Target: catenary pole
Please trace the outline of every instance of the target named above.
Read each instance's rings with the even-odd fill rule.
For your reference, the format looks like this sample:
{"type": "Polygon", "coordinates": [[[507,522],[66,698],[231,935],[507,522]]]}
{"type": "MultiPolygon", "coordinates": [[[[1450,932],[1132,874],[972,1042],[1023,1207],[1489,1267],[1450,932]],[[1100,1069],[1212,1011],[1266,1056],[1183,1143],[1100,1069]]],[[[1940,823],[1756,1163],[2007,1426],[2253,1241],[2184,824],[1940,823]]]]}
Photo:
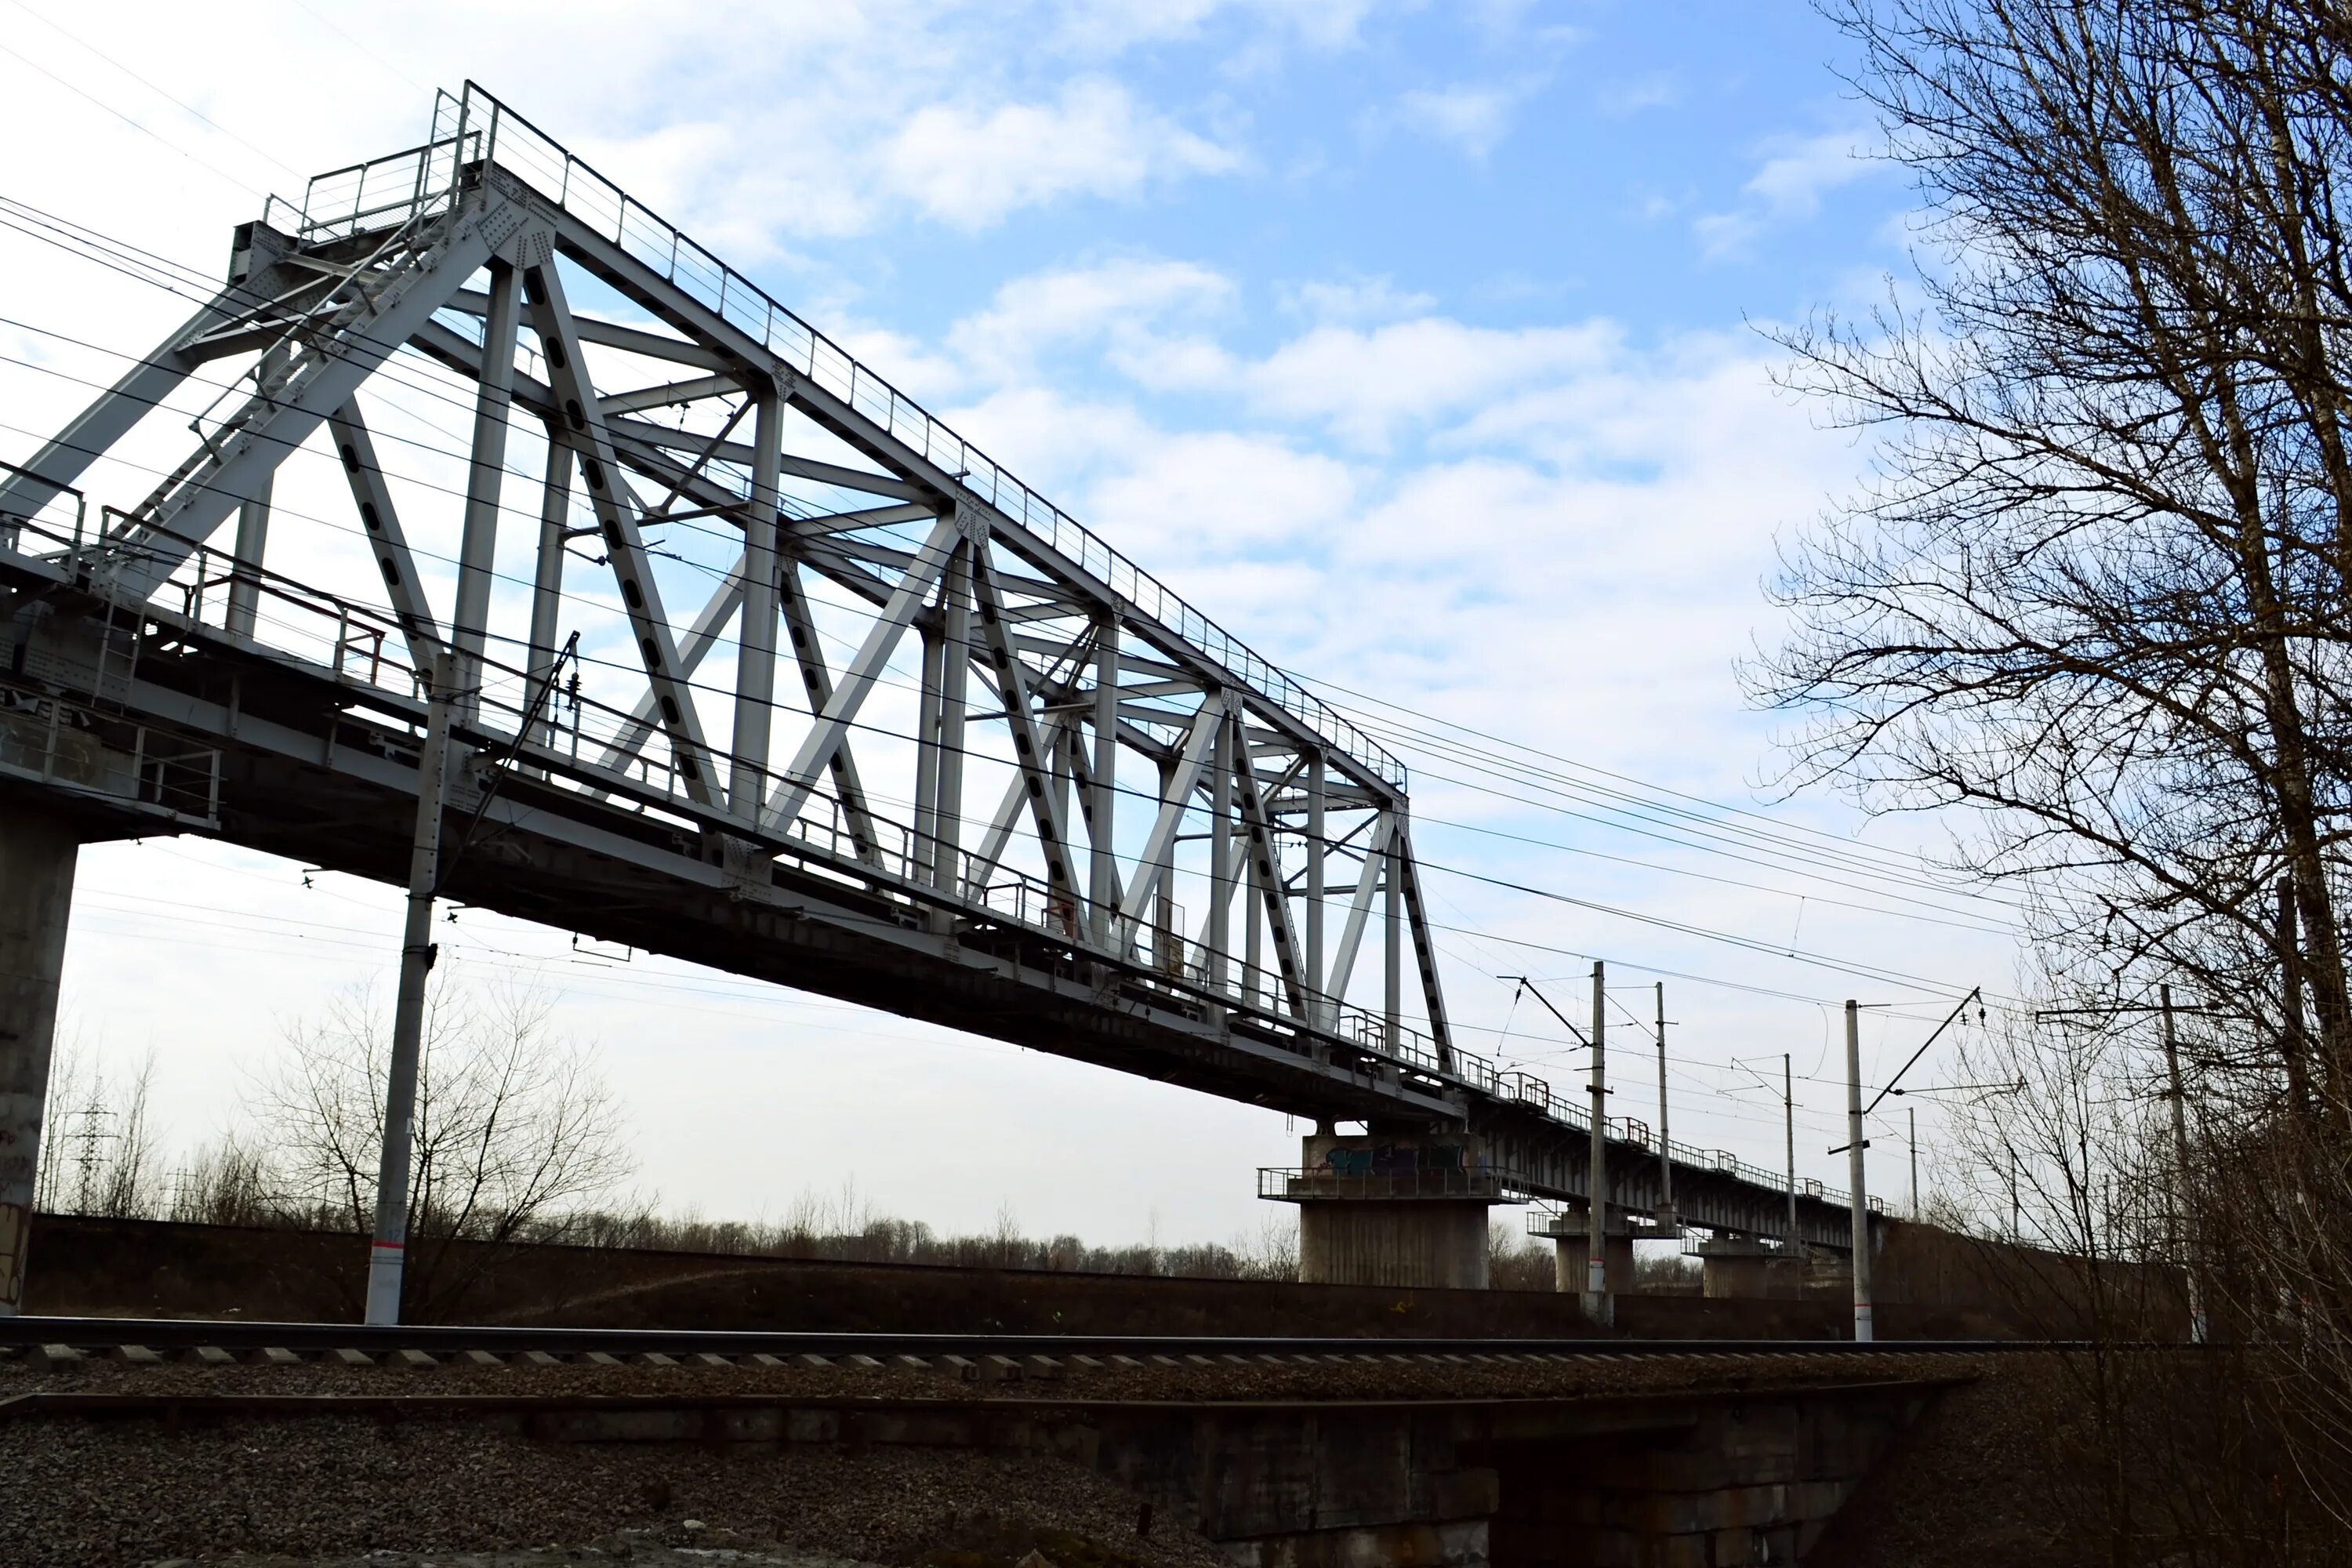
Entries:
{"type": "Polygon", "coordinates": [[[1606,1090],[1604,1048],[1605,1016],[1605,975],[1603,963],[1596,960],[1592,969],[1592,1070],[1591,1082],[1590,1202],[1587,1277],[1584,1308],[1588,1319],[1604,1326],[1612,1322],[1613,1313],[1606,1279],[1606,1232],[1607,1186],[1605,1161],[1606,1090]]]}
{"type": "Polygon", "coordinates": [[[1796,1164],[1794,1152],[1791,1055],[1784,1053],[1784,1130],[1786,1145],[1788,1222],[1786,1235],[1786,1250],[1793,1257],[1798,1245],[1796,1164]]]}
{"type": "Polygon", "coordinates": [[[1910,1215],[1915,1222],[1919,1218],[1919,1185],[1918,1182],[1916,1111],[1915,1108],[1906,1108],[1908,1126],[1907,1137],[1910,1182],[1910,1215]]]}
{"type": "MultiPolygon", "coordinates": [[[[2185,1115],[2185,1088],[2179,1058],[2172,993],[2168,983],[2160,986],[2163,1038],[2168,1066],[2176,1169],[2168,1192],[2168,1211],[2175,1233],[2172,1238],[2179,1257],[2179,1204],[2190,1168],[2185,1115]]],[[[2208,1334],[2200,1283],[2194,1260],[2182,1258],[2192,1342],[2203,1343],[2208,1334]]]]}
{"type": "Polygon", "coordinates": [[[371,1325],[399,1323],[407,1230],[413,1125],[427,981],[436,951],[430,939],[439,868],[444,793],[452,692],[448,683],[452,672],[467,666],[446,649],[430,670],[426,729],[418,763],[418,803],[413,838],[407,903],[385,1102],[373,1234],[369,1258],[364,1321],[371,1325]]]}
{"type": "Polygon", "coordinates": [[[1661,1223],[1666,1228],[1676,1229],[1672,1177],[1671,1141],[1669,1132],[1666,1047],[1666,1026],[1663,981],[1656,984],[1656,1034],[1658,1052],[1659,1120],[1659,1152],[1661,1177],[1661,1223]]]}
{"type": "Polygon", "coordinates": [[[1864,1186],[1865,1170],[1858,1021],[1859,1003],[1849,998],[1845,1005],[1848,1081],[1848,1148],[1852,1213],[1852,1274],[1853,1295],[1853,1338],[1856,1342],[1870,1342],[1874,1337],[1871,1296],[1867,1199],[1864,1186]]]}

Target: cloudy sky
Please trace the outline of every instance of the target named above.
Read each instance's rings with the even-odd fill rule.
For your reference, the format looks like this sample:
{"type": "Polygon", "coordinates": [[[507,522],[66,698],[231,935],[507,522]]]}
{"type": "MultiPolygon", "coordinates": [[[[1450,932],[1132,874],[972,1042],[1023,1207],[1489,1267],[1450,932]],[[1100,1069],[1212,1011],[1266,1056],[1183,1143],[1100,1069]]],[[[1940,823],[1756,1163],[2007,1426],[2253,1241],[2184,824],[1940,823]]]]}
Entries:
{"type": "MultiPolygon", "coordinates": [[[[212,274],[266,193],[424,139],[436,89],[477,79],[858,353],[1227,626],[1387,731],[1415,772],[1414,812],[1452,1005],[1471,1048],[1572,1082],[1559,1031],[1496,974],[1532,973],[1566,1003],[1598,954],[1633,1015],[1667,984],[1675,1136],[1779,1165],[1780,1109],[1738,1064],[1796,1058],[1801,1168],[1843,1184],[1834,1008],[1844,996],[1899,1005],[1868,1016],[1866,1074],[1899,1063],[1958,988],[2010,983],[2007,905],[1936,887],[1907,857],[1937,845],[1934,823],[1864,821],[1832,799],[1781,796],[1772,719],[1743,702],[1734,662],[1777,631],[1764,592],[1776,542],[1853,485],[1869,454],[1773,387],[1769,325],[1878,292],[1902,259],[1908,197],[1837,78],[1842,42],[1801,5],[1159,0],[342,7],[286,0],[212,9],[1,0],[0,78],[20,132],[0,211],[0,458],[21,458],[86,395],[71,381],[161,337],[186,303],[40,240],[26,212],[50,214],[212,274]]],[[[444,959],[472,984],[534,983],[625,1100],[642,1194],[715,1216],[757,1217],[849,1183],[880,1207],[951,1229],[1016,1220],[1097,1240],[1229,1238],[1263,1225],[1251,1169],[1297,1159],[1281,1117],[666,962],[578,952],[569,935],[459,910],[444,959]]],[[[69,955],[66,1033],[76,1061],[119,1075],[151,1057],[173,1143],[188,1147],[231,1126],[291,1026],[393,973],[399,915],[394,891],[194,840],[87,849],[69,955]]]]}

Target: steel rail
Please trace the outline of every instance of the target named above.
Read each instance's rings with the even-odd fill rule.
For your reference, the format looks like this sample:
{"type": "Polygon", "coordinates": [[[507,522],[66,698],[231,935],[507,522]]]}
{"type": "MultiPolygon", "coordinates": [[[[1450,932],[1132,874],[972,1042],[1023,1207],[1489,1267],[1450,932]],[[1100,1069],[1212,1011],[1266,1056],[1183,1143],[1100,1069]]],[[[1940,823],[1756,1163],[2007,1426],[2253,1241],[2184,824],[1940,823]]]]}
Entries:
{"type": "Polygon", "coordinates": [[[2046,1340],[1874,1341],[1785,1339],[1677,1340],[1565,1337],[1519,1338],[1036,1334],[562,1328],[500,1325],[388,1325],[205,1320],[21,1316],[0,1320],[0,1347],[20,1351],[58,1344],[89,1352],[132,1343],[164,1352],[191,1349],[394,1352],[520,1353],[642,1355],[944,1357],[1051,1355],[1208,1357],[1568,1355],[1609,1358],[1674,1355],[1978,1353],[2085,1350],[2091,1342],[2046,1340]]]}

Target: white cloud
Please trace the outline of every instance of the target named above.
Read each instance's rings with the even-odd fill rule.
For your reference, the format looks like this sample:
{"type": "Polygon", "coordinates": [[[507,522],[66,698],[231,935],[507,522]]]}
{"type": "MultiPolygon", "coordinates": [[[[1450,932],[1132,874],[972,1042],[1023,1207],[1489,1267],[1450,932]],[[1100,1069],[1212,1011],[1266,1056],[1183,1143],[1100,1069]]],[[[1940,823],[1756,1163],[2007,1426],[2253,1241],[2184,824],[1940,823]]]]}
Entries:
{"type": "Polygon", "coordinates": [[[1398,123],[1450,144],[1473,158],[1483,158],[1507,136],[1513,110],[1530,90],[1525,87],[1471,83],[1439,89],[1412,89],[1402,96],[1395,111],[1398,123]]]}
{"type": "Polygon", "coordinates": [[[956,323],[947,336],[948,346],[981,374],[1002,378],[1032,363],[1042,350],[1107,334],[1132,334],[1171,316],[1195,318],[1226,305],[1234,292],[1229,278],[1197,263],[1150,258],[1123,258],[1084,268],[1059,268],[1014,279],[1001,287],[987,308],[956,323]]]}
{"type": "Polygon", "coordinates": [[[1255,409],[1276,417],[1320,423],[1352,446],[1382,447],[1408,425],[1423,425],[1537,378],[1558,375],[1593,363],[1612,346],[1615,331],[1603,323],[1521,330],[1484,329],[1447,318],[1426,317],[1366,330],[1318,326],[1244,369],[1241,379],[1255,409]]]}
{"type": "Polygon", "coordinates": [[[1349,325],[1422,315],[1435,308],[1436,299],[1427,293],[1401,289],[1387,277],[1309,282],[1286,291],[1285,305],[1296,312],[1318,322],[1349,325]]]}
{"type": "Polygon", "coordinates": [[[1255,26],[1257,36],[1247,47],[1255,53],[1271,52],[1292,41],[1320,51],[1342,48],[1357,43],[1363,21],[1381,5],[1381,0],[1068,0],[1061,6],[1057,35],[1072,49],[1110,53],[1141,44],[1199,37],[1215,18],[1236,16],[1255,26]]]}
{"type": "Polygon", "coordinates": [[[1069,83],[1055,103],[1012,103],[987,110],[940,105],[919,109],[899,128],[881,161],[890,184],[930,216],[960,227],[979,229],[1000,222],[1013,211],[1074,195],[1117,196],[1131,194],[1153,179],[1230,171],[1241,163],[1241,155],[1138,106],[1125,89],[1112,80],[1090,79],[1069,83]]]}
{"type": "Polygon", "coordinates": [[[1615,118],[1626,118],[1651,109],[1675,106],[1683,100],[1685,87],[1678,74],[1668,69],[1605,83],[1596,91],[1594,102],[1601,113],[1615,118]]]}
{"type": "Polygon", "coordinates": [[[1869,158],[1870,139],[1865,132],[1841,130],[1801,140],[1783,140],[1768,150],[1756,172],[1742,186],[1740,203],[1734,209],[1701,216],[1693,226],[1709,257],[1735,254],[1769,228],[1811,217],[1818,212],[1825,193],[1868,176],[1883,167],[1869,158]]]}

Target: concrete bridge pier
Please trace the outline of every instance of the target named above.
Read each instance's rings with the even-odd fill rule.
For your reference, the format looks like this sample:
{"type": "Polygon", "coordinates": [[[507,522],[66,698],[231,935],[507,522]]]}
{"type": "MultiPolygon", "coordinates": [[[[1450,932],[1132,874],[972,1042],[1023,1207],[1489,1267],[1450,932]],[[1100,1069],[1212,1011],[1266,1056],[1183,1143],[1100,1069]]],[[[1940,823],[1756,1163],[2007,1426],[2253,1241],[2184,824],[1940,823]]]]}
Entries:
{"type": "Polygon", "coordinates": [[[1503,1200],[1497,1178],[1487,1167],[1484,1141],[1463,1134],[1315,1134],[1303,1140],[1301,1168],[1261,1171],[1260,1197],[1297,1205],[1299,1213],[1299,1278],[1302,1283],[1360,1284],[1433,1289],[1485,1289],[1488,1283],[1488,1219],[1492,1205],[1503,1200]]]}
{"type": "Polygon", "coordinates": [[[16,1316],[23,1298],[26,1252],[39,1162],[41,1126],[48,1085],[56,1016],[80,834],[61,818],[0,798],[0,1316],[16,1316]]]}
{"type": "Polygon", "coordinates": [[[1710,1299],[1795,1300],[1803,1297],[1808,1263],[1801,1247],[1770,1245],[1753,1238],[1718,1237],[1701,1244],[1702,1295],[1710,1299]]]}
{"type": "MultiPolygon", "coordinates": [[[[1533,1233],[1554,1240],[1556,1248],[1556,1284],[1559,1293],[1583,1295],[1589,1280],[1591,1227],[1589,1215],[1561,1214],[1533,1233]]],[[[1607,1226],[1602,1232],[1603,1278],[1612,1297],[1633,1293],[1634,1287],[1634,1235],[1622,1223],[1607,1226]]]]}

